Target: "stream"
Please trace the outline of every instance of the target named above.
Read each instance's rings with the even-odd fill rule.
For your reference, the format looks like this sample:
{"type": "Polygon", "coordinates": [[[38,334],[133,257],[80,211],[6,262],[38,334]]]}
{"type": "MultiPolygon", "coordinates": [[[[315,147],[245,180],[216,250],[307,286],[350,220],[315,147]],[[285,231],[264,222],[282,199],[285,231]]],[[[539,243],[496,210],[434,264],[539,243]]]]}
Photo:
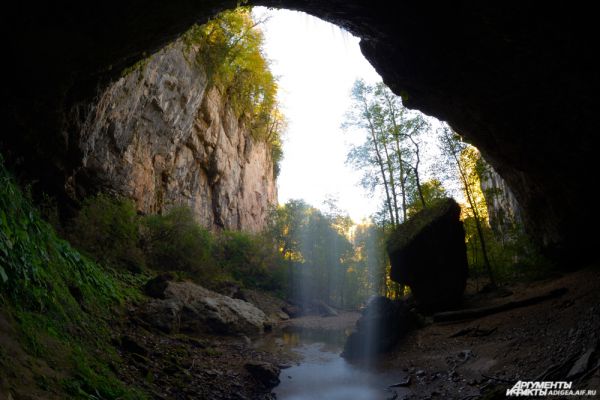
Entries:
{"type": "Polygon", "coordinates": [[[334,400],[378,400],[402,398],[404,394],[410,393],[410,389],[402,388],[388,389],[389,386],[401,381],[402,372],[384,370],[375,363],[360,366],[349,363],[340,356],[344,344],[349,331],[291,327],[282,331],[277,341],[283,344],[299,355],[301,360],[288,369],[282,369],[280,376],[281,383],[273,390],[279,400],[319,400],[323,399],[334,400]]]}

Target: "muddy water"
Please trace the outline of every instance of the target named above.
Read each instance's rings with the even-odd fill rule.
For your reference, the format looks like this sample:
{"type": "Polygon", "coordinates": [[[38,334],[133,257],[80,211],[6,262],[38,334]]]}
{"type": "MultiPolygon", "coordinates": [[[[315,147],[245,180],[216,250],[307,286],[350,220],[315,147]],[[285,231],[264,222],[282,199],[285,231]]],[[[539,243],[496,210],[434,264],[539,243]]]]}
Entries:
{"type": "Polygon", "coordinates": [[[349,363],[340,356],[344,344],[349,331],[338,330],[306,329],[295,328],[283,331],[277,340],[282,341],[300,356],[300,361],[289,368],[283,369],[280,375],[281,384],[273,390],[279,400],[379,400],[401,398],[407,393],[409,389],[399,388],[390,389],[387,387],[398,382],[402,374],[397,371],[385,370],[375,362],[370,365],[357,366],[349,363]]]}

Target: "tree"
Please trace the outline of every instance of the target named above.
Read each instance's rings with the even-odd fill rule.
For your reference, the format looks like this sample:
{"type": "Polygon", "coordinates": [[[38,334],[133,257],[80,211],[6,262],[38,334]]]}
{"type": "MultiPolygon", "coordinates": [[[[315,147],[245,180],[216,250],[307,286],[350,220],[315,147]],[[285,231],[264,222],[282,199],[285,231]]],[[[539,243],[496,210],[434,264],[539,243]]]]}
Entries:
{"type": "MultiPolygon", "coordinates": [[[[373,88],[367,85],[364,81],[360,79],[356,81],[352,90],[352,98],[354,102],[354,106],[348,115],[347,120],[343,126],[347,128],[353,126],[367,131],[369,136],[363,145],[353,148],[348,155],[348,161],[358,166],[371,166],[374,164],[378,167],[380,182],[382,182],[386,198],[386,206],[392,226],[396,226],[399,223],[398,218],[398,210],[396,198],[392,191],[395,191],[394,182],[393,170],[390,170],[391,163],[387,154],[387,150],[381,140],[384,136],[380,133],[385,129],[380,125],[384,122],[381,116],[381,109],[377,104],[372,101],[373,88]]],[[[371,180],[371,186],[375,187],[379,181],[377,180],[371,180]]],[[[368,172],[365,176],[369,176],[368,172]]]]}
{"type": "Polygon", "coordinates": [[[345,274],[353,255],[352,245],[345,234],[351,224],[350,218],[338,212],[324,213],[300,200],[291,200],[274,211],[271,225],[272,235],[276,240],[278,248],[288,263],[288,271],[289,293],[292,298],[308,306],[312,301],[319,300],[332,304],[344,305],[344,297],[345,274]]]}
{"type": "Polygon", "coordinates": [[[425,204],[430,206],[439,200],[448,197],[447,191],[443,186],[441,181],[435,178],[426,181],[423,183],[415,186],[415,190],[409,193],[408,210],[407,211],[409,218],[418,212],[425,208],[425,204]]]}
{"type": "Polygon", "coordinates": [[[408,201],[411,191],[416,190],[423,207],[427,206],[425,197],[422,192],[420,175],[421,149],[420,134],[429,128],[427,121],[418,113],[411,112],[402,106],[400,98],[382,83],[370,86],[361,80],[356,80],[352,94],[354,104],[344,126],[358,128],[368,133],[367,140],[361,145],[353,147],[348,154],[348,162],[364,171],[363,185],[372,190],[379,186],[383,187],[386,199],[384,204],[390,224],[393,228],[408,218],[408,201]]]}
{"type": "Polygon", "coordinates": [[[441,150],[446,157],[454,164],[458,172],[458,177],[467,200],[469,209],[472,215],[482,253],[484,265],[488,274],[490,280],[490,284],[495,287],[496,283],[489,258],[482,225],[483,221],[482,208],[476,196],[476,188],[479,188],[480,193],[479,179],[475,168],[469,168],[469,163],[472,162],[473,154],[473,150],[466,145],[461,139],[459,135],[446,125],[439,129],[441,150]]]}

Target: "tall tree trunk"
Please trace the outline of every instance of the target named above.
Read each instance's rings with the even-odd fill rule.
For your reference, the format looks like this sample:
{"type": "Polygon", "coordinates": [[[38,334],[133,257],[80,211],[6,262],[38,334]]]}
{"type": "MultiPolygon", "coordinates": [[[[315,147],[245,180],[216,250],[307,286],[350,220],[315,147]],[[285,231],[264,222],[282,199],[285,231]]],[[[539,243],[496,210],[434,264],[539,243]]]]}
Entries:
{"type": "MultiPolygon", "coordinates": [[[[488,256],[485,239],[483,234],[483,230],[481,224],[481,220],[472,195],[466,174],[459,160],[456,149],[452,146],[451,152],[458,168],[462,183],[464,187],[468,202],[473,213],[476,226],[476,230],[479,238],[485,267],[489,277],[492,286],[496,288],[496,283],[491,266],[488,256]]],[[[446,137],[450,144],[451,142],[452,138],[446,137]]]]}
{"type": "MultiPolygon", "coordinates": [[[[396,186],[394,176],[394,169],[392,160],[389,154],[388,145],[385,135],[385,132],[380,129],[380,133],[382,145],[385,154],[386,162],[390,176],[390,187],[392,195],[394,206],[394,210],[397,223],[398,225],[400,220],[398,212],[398,206],[396,186]]],[[[401,186],[403,187],[402,182],[402,171],[400,177],[401,182],[401,186]]],[[[403,221],[407,220],[405,214],[403,221]]],[[[403,201],[403,210],[405,209],[403,201]]]]}
{"type": "Polygon", "coordinates": [[[394,131],[392,136],[394,137],[396,148],[396,152],[398,160],[400,176],[399,177],[402,195],[402,205],[403,221],[406,221],[407,217],[406,202],[406,187],[405,189],[406,174],[404,168],[404,163],[401,151],[400,136],[400,129],[397,123],[396,114],[396,110],[388,92],[384,91],[384,95],[387,104],[391,122],[394,131]]]}
{"type": "Polygon", "coordinates": [[[393,227],[397,226],[398,221],[395,220],[394,215],[388,180],[385,172],[385,168],[380,151],[375,128],[369,112],[368,105],[365,100],[363,103],[364,110],[367,120],[369,126],[369,130],[373,141],[376,154],[377,161],[379,166],[383,181],[386,195],[386,202],[387,204],[391,222],[393,227]]]}
{"type": "Polygon", "coordinates": [[[416,183],[418,192],[423,208],[427,208],[427,205],[425,201],[420,180],[419,171],[418,171],[420,163],[420,151],[419,144],[413,139],[412,135],[407,135],[415,147],[416,164],[413,168],[416,183]]]}

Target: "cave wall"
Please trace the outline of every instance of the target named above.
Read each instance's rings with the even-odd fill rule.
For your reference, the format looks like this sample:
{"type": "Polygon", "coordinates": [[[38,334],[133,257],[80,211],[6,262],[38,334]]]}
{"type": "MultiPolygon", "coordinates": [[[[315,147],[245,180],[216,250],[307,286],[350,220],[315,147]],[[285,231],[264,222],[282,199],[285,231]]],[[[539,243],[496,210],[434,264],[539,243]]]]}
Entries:
{"type": "Polygon", "coordinates": [[[179,40],[139,63],[124,76],[100,91],[95,100],[77,112],[84,117],[78,129],[77,147],[81,155],[81,163],[67,178],[67,188],[72,198],[82,198],[97,191],[111,192],[134,200],[139,211],[145,213],[162,213],[176,205],[188,205],[192,210],[195,217],[203,226],[216,229],[222,228],[258,232],[264,228],[270,208],[277,203],[277,191],[271,150],[266,143],[254,139],[243,118],[239,118],[228,103],[228,97],[208,83],[206,71],[195,61],[198,51],[179,40]]]}
{"type": "MultiPolygon", "coordinates": [[[[361,38],[361,50],[389,86],[404,99],[405,105],[447,121],[477,147],[510,186],[522,207],[525,226],[547,253],[574,262],[573,257],[592,257],[595,239],[581,234],[585,227],[599,221],[593,205],[583,200],[596,170],[593,151],[598,122],[595,116],[600,74],[594,59],[598,43],[593,12],[584,3],[544,4],[507,1],[499,3],[470,1],[446,2],[396,2],[348,0],[256,0],[254,4],[301,10],[335,23],[361,38]]],[[[3,153],[14,171],[37,178],[41,185],[55,186],[61,184],[82,160],[72,138],[76,135],[69,114],[75,104],[88,101],[98,87],[115,78],[122,68],[166,44],[196,21],[202,22],[219,10],[235,6],[233,1],[221,0],[157,2],[148,0],[102,2],[91,5],[80,2],[36,4],[21,2],[6,13],[10,78],[5,89],[9,97],[6,133],[0,144],[3,153]]]]}

